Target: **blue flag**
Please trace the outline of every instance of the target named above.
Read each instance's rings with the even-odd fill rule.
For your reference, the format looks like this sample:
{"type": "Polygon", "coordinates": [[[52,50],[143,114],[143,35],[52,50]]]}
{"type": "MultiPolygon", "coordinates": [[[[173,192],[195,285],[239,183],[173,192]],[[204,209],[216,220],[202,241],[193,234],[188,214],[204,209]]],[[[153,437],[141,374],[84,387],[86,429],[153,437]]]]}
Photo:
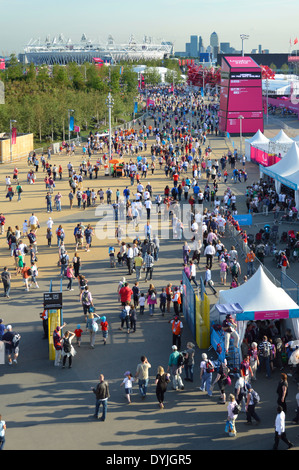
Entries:
{"type": "Polygon", "coordinates": [[[74,130],[74,117],[72,116],[70,117],[69,126],[69,130],[72,131],[74,130]]]}
{"type": "Polygon", "coordinates": [[[135,102],[134,105],[134,113],[136,114],[138,110],[138,102],[135,102]]]}

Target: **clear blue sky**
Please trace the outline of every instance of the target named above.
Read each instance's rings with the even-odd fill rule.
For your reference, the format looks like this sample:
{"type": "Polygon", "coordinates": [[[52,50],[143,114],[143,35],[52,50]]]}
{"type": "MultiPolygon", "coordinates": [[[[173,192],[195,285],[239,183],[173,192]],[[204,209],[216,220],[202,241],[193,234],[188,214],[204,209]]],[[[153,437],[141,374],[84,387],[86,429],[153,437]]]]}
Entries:
{"type": "Polygon", "coordinates": [[[83,32],[92,39],[106,41],[108,34],[112,35],[116,42],[126,42],[132,33],[140,42],[145,35],[174,42],[176,51],[185,50],[185,43],[189,41],[190,35],[202,35],[206,47],[209,43],[210,34],[215,30],[218,34],[220,42],[230,42],[233,47],[241,49],[240,33],[250,34],[250,39],[245,42],[245,52],[249,52],[260,44],[272,52],[288,52],[290,38],[299,37],[299,25],[298,21],[299,7],[298,0],[249,0],[149,0],[149,2],[132,0],[112,0],[108,1],[98,0],[50,0],[46,2],[42,0],[0,0],[1,23],[0,34],[0,55],[22,52],[23,47],[32,38],[40,38],[43,42],[48,33],[51,38],[62,33],[67,38],[71,38],[73,42],[79,41],[83,32]]]}

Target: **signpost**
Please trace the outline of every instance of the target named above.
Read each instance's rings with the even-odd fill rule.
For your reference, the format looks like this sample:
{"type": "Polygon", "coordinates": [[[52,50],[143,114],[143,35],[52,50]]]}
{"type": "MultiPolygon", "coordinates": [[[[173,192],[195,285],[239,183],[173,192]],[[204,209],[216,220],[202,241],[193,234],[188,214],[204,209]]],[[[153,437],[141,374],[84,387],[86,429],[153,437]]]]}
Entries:
{"type": "Polygon", "coordinates": [[[55,357],[55,350],[53,342],[53,333],[57,326],[60,326],[62,323],[62,317],[61,319],[63,301],[62,296],[62,292],[48,292],[44,294],[44,299],[43,301],[44,305],[44,309],[48,311],[48,329],[49,339],[48,337],[49,343],[49,359],[54,361],[55,357]]]}

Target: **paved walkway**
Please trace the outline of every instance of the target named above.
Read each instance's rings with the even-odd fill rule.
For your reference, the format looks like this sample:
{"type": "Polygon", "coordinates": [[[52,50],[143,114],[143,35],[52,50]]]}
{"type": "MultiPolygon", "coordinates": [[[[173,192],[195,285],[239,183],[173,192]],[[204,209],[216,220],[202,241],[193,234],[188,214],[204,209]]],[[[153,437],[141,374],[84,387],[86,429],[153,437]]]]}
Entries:
{"type": "MultiPolygon", "coordinates": [[[[7,202],[3,184],[5,175],[13,172],[10,165],[0,167],[1,195],[1,209],[7,217],[7,226],[20,225],[35,211],[42,225],[38,232],[39,252],[40,289],[25,292],[20,277],[13,280],[10,300],[0,299],[0,311],[5,323],[12,323],[22,335],[20,359],[17,366],[0,365],[1,403],[2,418],[7,421],[6,450],[37,450],[104,450],[112,452],[118,450],[170,450],[174,451],[208,449],[271,449],[273,442],[273,430],[276,406],[276,388],[279,378],[278,371],[269,382],[260,374],[256,387],[263,400],[258,410],[262,421],[260,428],[244,426],[245,418],[242,413],[237,422],[238,438],[229,439],[225,434],[226,406],[217,404],[219,394],[216,386],[212,400],[199,391],[199,366],[202,351],[196,348],[195,383],[186,382],[184,391],[167,390],[164,411],[158,408],[155,393],[154,379],[159,365],[166,367],[171,349],[171,331],[169,321],[172,317],[172,313],[163,317],[157,312],[154,317],[149,317],[148,312],[138,320],[136,334],[129,334],[119,330],[119,308],[116,292],[120,278],[128,272],[125,268],[110,269],[106,250],[109,243],[94,238],[91,251],[82,253],[82,271],[88,279],[98,313],[106,315],[110,325],[108,344],[104,347],[99,333],[94,351],[89,348],[88,335],[84,334],[81,348],[77,348],[72,370],[55,368],[48,358],[47,342],[42,339],[42,327],[39,315],[42,309],[42,293],[48,290],[51,278],[55,287],[60,288],[57,248],[54,242],[51,248],[46,247],[45,226],[47,218],[43,178],[39,173],[36,185],[28,187],[26,182],[27,163],[18,163],[24,190],[22,201],[7,202]],[[127,405],[123,390],[120,386],[125,370],[134,372],[142,354],[146,355],[151,365],[148,399],[141,401],[135,384],[131,405],[127,405]],[[95,421],[90,418],[94,410],[94,395],[89,389],[96,384],[101,372],[109,382],[111,396],[108,407],[108,417],[105,423],[95,421]]],[[[72,256],[74,250],[73,229],[78,220],[95,225],[98,220],[94,208],[82,211],[68,209],[66,168],[69,158],[65,156],[53,157],[53,164],[62,162],[65,175],[56,185],[63,195],[63,211],[51,214],[56,224],[62,223],[66,230],[66,246],[72,256]]],[[[154,284],[159,290],[168,283],[179,284],[181,277],[181,249],[183,241],[162,240],[159,259],[154,270],[154,284]]],[[[68,293],[65,280],[63,286],[64,309],[63,314],[69,329],[73,331],[78,323],[84,324],[81,305],[78,301],[77,290],[68,293]]],[[[124,189],[126,180],[103,177],[103,170],[99,179],[85,182],[95,189],[110,187],[124,189]]],[[[163,171],[158,170],[147,179],[154,186],[154,193],[161,192],[168,182],[163,171]]],[[[219,158],[227,149],[227,143],[221,138],[210,140],[214,158],[219,158]]],[[[0,239],[0,265],[12,265],[3,235],[0,239]]],[[[295,384],[290,383],[288,418],[292,418],[295,405],[295,384]]],[[[234,190],[239,197],[237,207],[243,205],[245,184],[236,184],[234,190]]],[[[297,428],[287,421],[287,434],[298,446],[297,428]]],[[[258,168],[249,162],[247,169],[250,183],[258,178],[258,168]]],[[[183,345],[192,339],[188,326],[184,324],[183,345]]],[[[216,290],[220,288],[217,269],[214,276],[216,290]]],[[[82,158],[79,152],[72,160],[76,165],[82,158]]],[[[204,260],[201,260],[198,276],[204,272],[204,260]]],[[[141,287],[145,293],[148,287],[142,280],[141,287]]],[[[221,183],[219,193],[223,194],[225,186],[221,183]]],[[[217,300],[211,295],[211,304],[217,300]]],[[[232,240],[224,240],[229,245],[232,240]]]]}

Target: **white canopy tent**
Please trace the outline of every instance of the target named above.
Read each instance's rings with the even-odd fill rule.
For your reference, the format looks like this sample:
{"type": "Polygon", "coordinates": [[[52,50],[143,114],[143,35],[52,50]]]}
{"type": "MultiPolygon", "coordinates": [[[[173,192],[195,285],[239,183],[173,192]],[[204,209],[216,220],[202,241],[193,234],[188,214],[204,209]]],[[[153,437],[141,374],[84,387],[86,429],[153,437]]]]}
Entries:
{"type": "MultiPolygon", "coordinates": [[[[293,328],[296,339],[299,339],[299,307],[287,293],[281,288],[277,287],[268,277],[265,273],[262,265],[250,279],[236,288],[219,291],[219,304],[240,304],[243,310],[242,314],[237,312],[236,316],[238,327],[238,331],[240,338],[240,344],[242,344],[248,321],[252,320],[265,319],[269,320],[274,319],[284,318],[293,328]]],[[[213,320],[219,315],[217,308],[214,307],[210,314],[210,319],[213,320]]]]}
{"type": "Polygon", "coordinates": [[[294,142],[293,138],[288,137],[283,130],[280,130],[278,134],[272,138],[269,139],[269,143],[268,152],[270,153],[277,154],[275,155],[281,154],[281,157],[284,157],[294,142]]]}
{"type": "Polygon", "coordinates": [[[250,162],[251,146],[253,146],[262,150],[267,151],[268,149],[269,144],[269,140],[259,129],[254,136],[248,139],[245,139],[245,152],[246,160],[250,162]]]}
{"type": "Polygon", "coordinates": [[[279,193],[281,189],[281,183],[288,187],[295,190],[296,207],[298,211],[299,205],[299,181],[296,177],[298,178],[299,166],[299,148],[297,144],[293,141],[292,145],[287,153],[286,153],[285,157],[275,164],[269,167],[264,167],[260,164],[260,172],[269,176],[275,180],[275,187],[277,192],[279,193]]]}

